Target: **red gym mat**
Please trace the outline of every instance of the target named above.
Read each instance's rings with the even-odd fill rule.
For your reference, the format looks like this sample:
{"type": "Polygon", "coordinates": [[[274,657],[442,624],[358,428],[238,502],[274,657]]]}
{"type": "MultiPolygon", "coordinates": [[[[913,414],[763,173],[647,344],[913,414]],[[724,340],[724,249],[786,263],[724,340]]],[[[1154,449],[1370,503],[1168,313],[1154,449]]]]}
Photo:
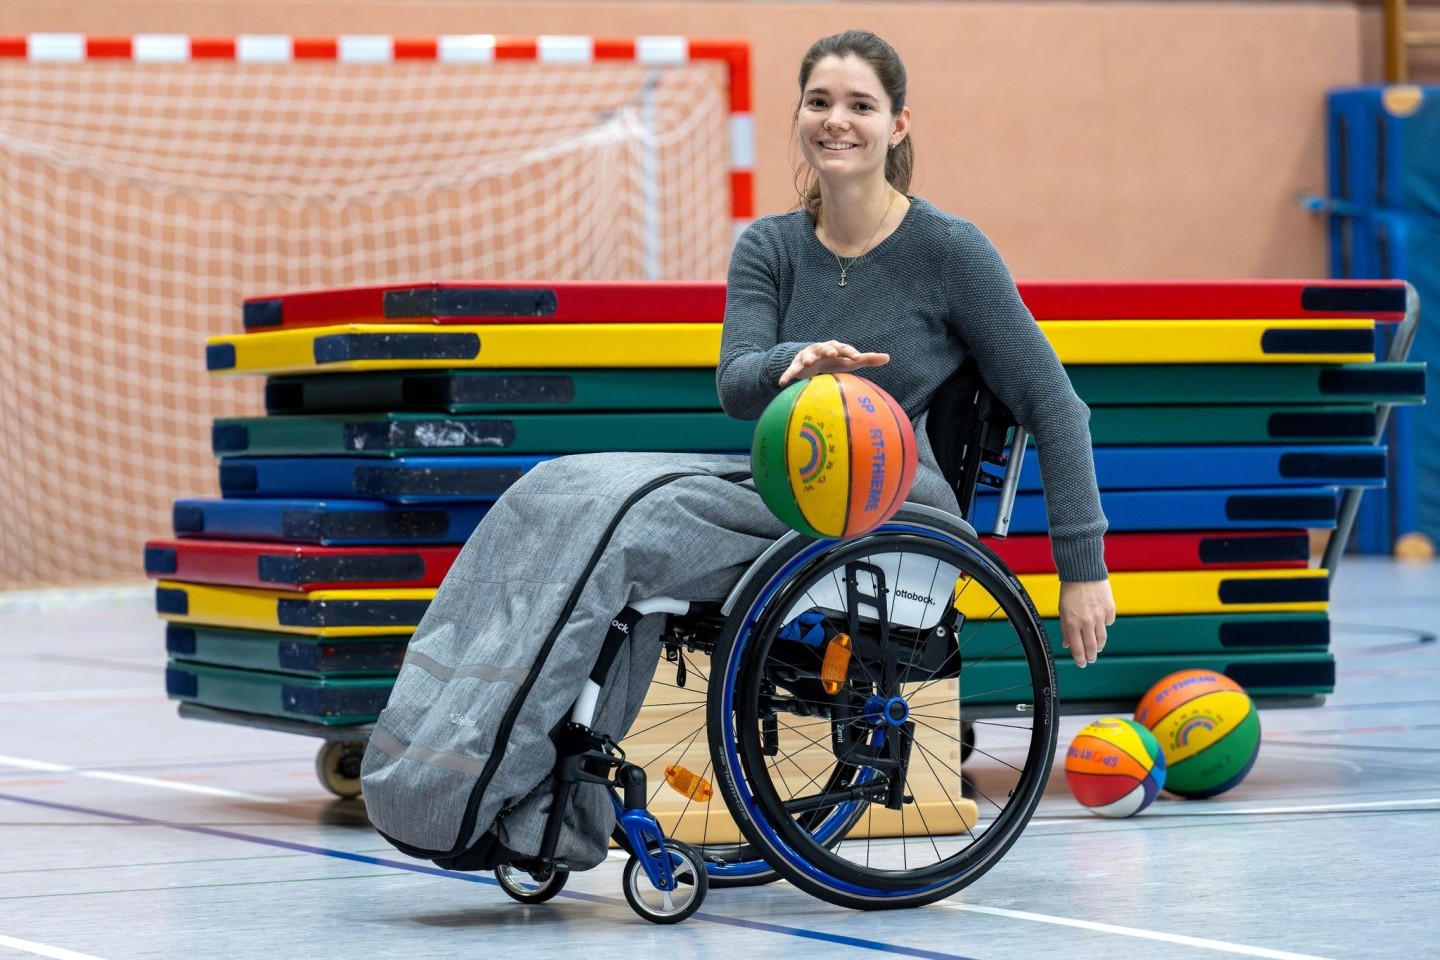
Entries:
{"type": "MultiPolygon", "coordinates": [[[[243,322],[247,332],[354,322],[455,323],[517,322],[576,323],[719,322],[724,316],[725,284],[712,282],[612,282],[444,281],[323,290],[250,298],[243,303],[243,322]]],[[[1289,319],[1357,317],[1388,321],[1403,319],[1406,295],[1403,281],[1229,280],[1021,281],[1017,287],[1037,320],[1092,319],[1289,319]]]]}
{"type": "Polygon", "coordinates": [[[145,569],[148,576],[195,583],[310,591],[328,589],[434,588],[439,585],[460,550],[460,545],[428,547],[332,547],[247,541],[227,541],[187,538],[151,540],[145,544],[145,569]]]}
{"type": "Polygon", "coordinates": [[[1314,280],[1220,280],[1024,281],[1017,283],[1021,296],[1037,320],[1088,319],[1299,319],[1356,317],[1395,322],[1404,318],[1406,297],[1404,281],[1375,281],[1314,280]]]}
{"type": "MultiPolygon", "coordinates": [[[[1105,561],[1110,572],[1243,568],[1305,568],[1309,561],[1309,537],[1304,530],[1288,531],[1149,532],[1113,533],[1105,536],[1105,561]]],[[[1016,574],[1055,573],[1049,536],[1041,534],[1017,535],[1000,540],[982,535],[983,542],[997,553],[1016,574]]]]}
{"type": "Polygon", "coordinates": [[[720,322],[724,313],[725,285],[709,282],[566,282],[455,281],[325,290],[245,299],[243,309],[244,326],[247,332],[354,322],[455,323],[515,322],[576,323],[720,322]]]}

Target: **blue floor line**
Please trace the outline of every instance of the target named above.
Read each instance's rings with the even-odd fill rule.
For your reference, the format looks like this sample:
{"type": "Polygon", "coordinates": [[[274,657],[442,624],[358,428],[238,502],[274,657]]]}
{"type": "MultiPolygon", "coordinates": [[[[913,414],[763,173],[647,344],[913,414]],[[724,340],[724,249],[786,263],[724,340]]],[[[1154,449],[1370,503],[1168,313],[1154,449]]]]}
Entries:
{"type": "MultiPolygon", "coordinates": [[[[446,870],[436,867],[257,836],[213,827],[179,824],[151,818],[1,793],[0,799],[32,806],[222,838],[421,874],[499,887],[499,883],[491,877],[446,870]]],[[[763,922],[738,919],[698,911],[689,919],[736,927],[929,960],[975,960],[968,957],[763,922]]],[[[624,899],[562,890],[557,897],[607,905],[626,904],[624,899]]]]}

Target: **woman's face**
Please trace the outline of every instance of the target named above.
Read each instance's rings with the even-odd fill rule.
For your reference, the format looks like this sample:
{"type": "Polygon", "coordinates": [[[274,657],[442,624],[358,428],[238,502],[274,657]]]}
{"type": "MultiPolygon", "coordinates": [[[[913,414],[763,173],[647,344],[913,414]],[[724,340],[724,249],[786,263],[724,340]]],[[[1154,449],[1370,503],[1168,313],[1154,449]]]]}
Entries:
{"type": "Polygon", "coordinates": [[[797,126],[802,153],[808,163],[824,178],[883,177],[887,151],[892,143],[901,139],[908,124],[908,107],[897,116],[891,112],[891,102],[873,68],[864,60],[854,56],[837,57],[832,55],[820,60],[813,68],[801,97],[797,126]]]}

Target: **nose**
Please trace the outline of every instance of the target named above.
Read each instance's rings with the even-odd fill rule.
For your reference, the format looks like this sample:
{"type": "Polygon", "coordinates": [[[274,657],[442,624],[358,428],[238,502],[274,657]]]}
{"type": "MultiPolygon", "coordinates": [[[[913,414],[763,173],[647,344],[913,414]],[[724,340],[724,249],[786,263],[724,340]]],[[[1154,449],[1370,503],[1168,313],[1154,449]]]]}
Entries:
{"type": "Polygon", "coordinates": [[[844,117],[840,112],[838,106],[830,110],[825,118],[823,126],[828,130],[839,128],[844,125],[844,117]]]}

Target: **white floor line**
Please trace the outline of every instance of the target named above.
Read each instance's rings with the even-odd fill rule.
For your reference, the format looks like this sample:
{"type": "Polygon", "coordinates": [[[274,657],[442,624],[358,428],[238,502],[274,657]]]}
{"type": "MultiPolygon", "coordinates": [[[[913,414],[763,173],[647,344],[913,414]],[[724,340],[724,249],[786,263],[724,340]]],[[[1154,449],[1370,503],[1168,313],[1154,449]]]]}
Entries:
{"type": "Polygon", "coordinates": [[[31,941],[0,935],[0,946],[7,947],[17,950],[57,960],[102,960],[95,956],[31,941]]]}
{"type": "Polygon", "coordinates": [[[149,606],[154,603],[155,586],[137,586],[86,587],[31,590],[0,591],[0,614],[58,612],[69,612],[82,609],[149,606]]]}
{"type": "Polygon", "coordinates": [[[277,797],[253,794],[197,784],[143,777],[99,770],[83,770],[63,765],[8,756],[0,755],[0,766],[7,765],[33,770],[148,787],[155,787],[177,791],[267,803],[288,803],[292,801],[277,797]]]}
{"type": "Polygon", "coordinates": [[[1074,919],[1000,908],[941,901],[936,905],[963,911],[1065,926],[1105,933],[1115,934],[1224,952],[1278,960],[1327,960],[1318,956],[1229,943],[1220,941],[1097,922],[1074,919]]]}
{"type": "MultiPolygon", "coordinates": [[[[1440,808],[1440,798],[1422,797],[1418,798],[1333,804],[1298,805],[1260,808],[1234,808],[1218,806],[1184,805],[1170,811],[1153,807],[1139,816],[1155,818],[1180,818],[1214,816],[1248,816],[1380,811],[1384,809],[1409,807],[1440,808]]],[[[1094,816],[1055,818],[1035,818],[1028,824],[1027,829],[1098,822],[1094,816]]]]}
{"type": "Polygon", "coordinates": [[[166,692],[158,684],[143,688],[79,690],[43,692],[39,691],[20,693],[0,694],[0,702],[14,703],[79,700],[101,700],[147,698],[166,700],[166,692]]]}

